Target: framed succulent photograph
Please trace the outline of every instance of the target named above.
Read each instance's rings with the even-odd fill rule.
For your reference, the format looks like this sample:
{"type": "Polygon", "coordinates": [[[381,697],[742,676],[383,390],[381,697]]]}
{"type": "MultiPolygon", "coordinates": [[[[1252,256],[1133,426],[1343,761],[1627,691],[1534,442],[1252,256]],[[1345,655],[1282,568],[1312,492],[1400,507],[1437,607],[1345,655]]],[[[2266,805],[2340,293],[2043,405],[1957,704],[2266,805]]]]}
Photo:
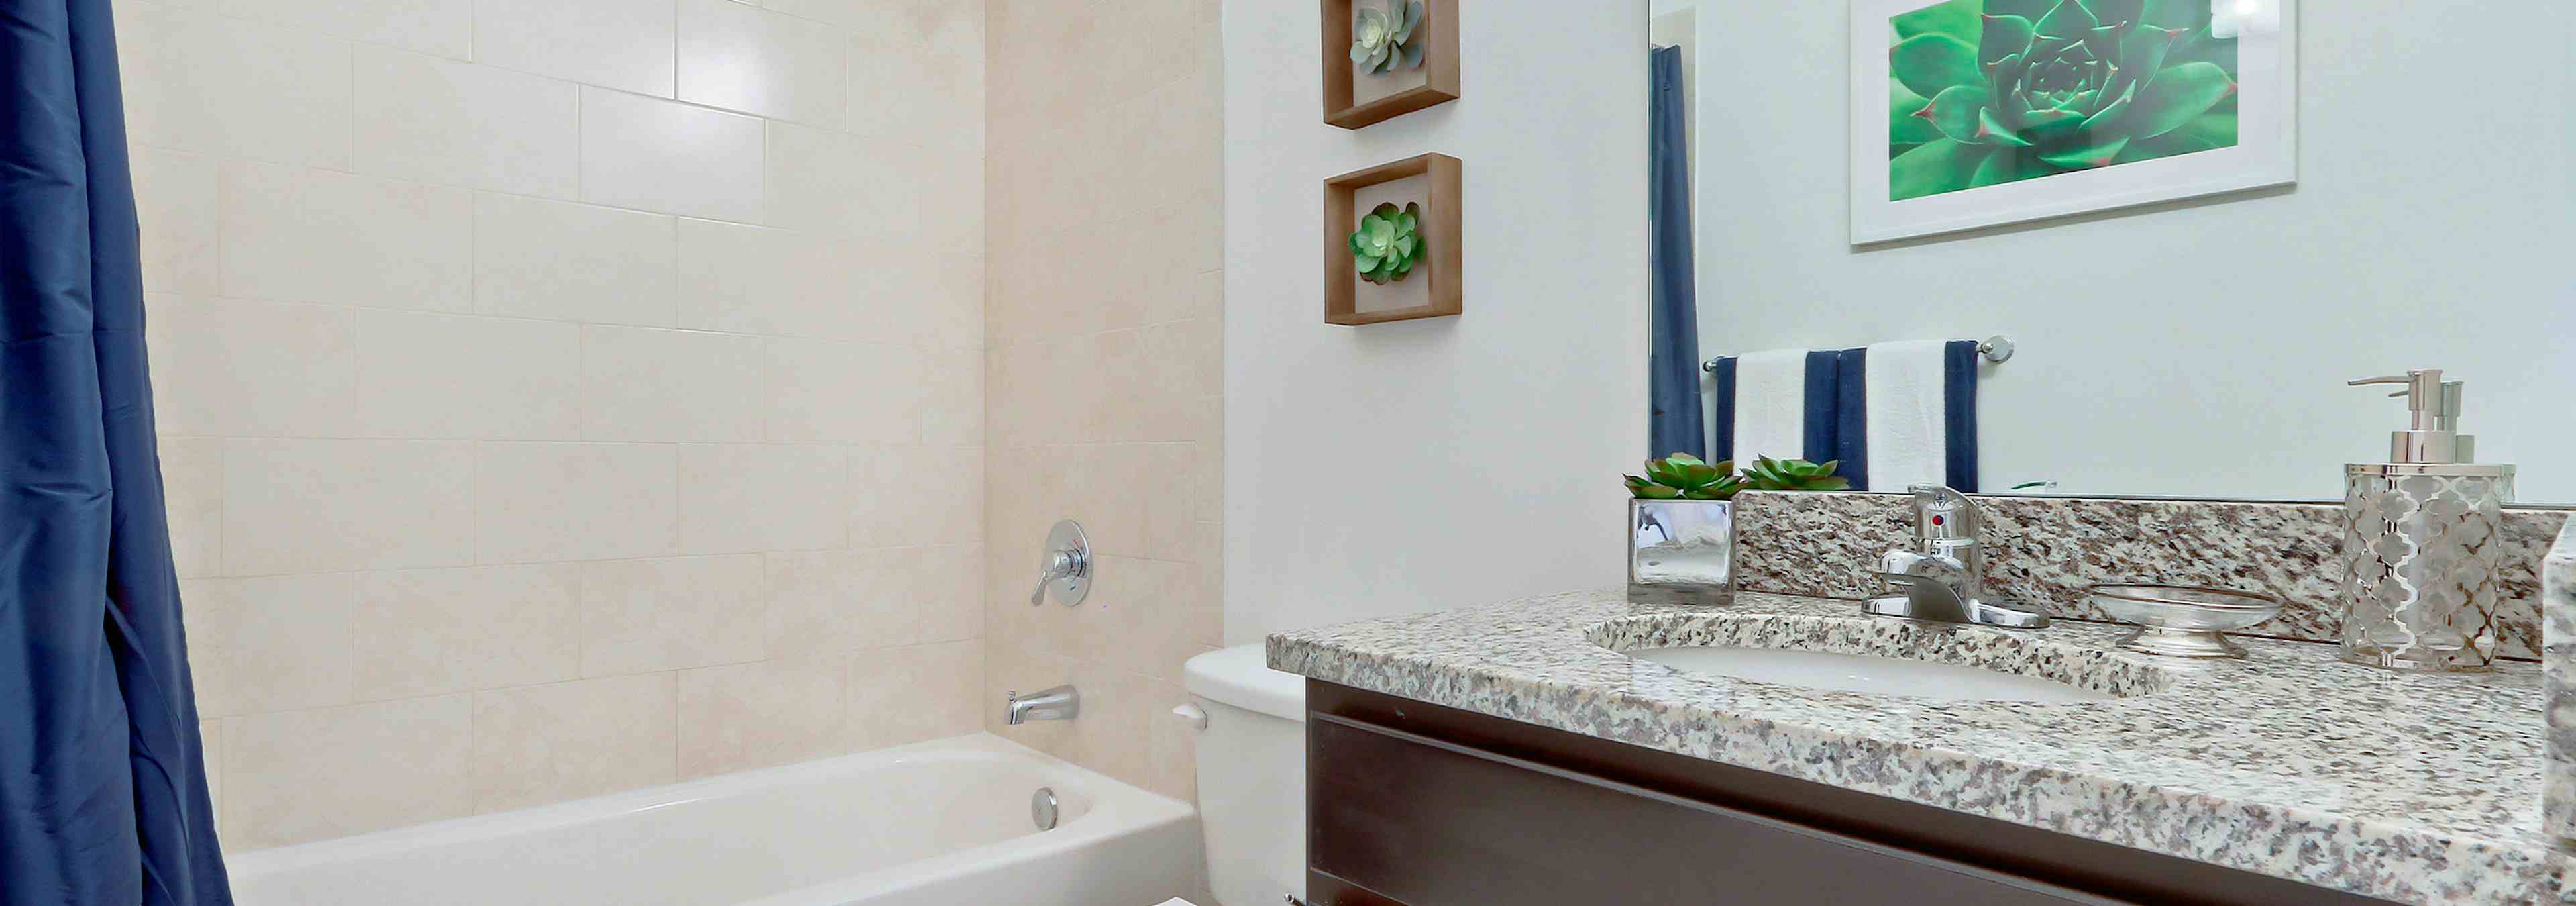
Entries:
{"type": "Polygon", "coordinates": [[[1324,122],[1354,130],[1458,98],[1460,73],[1457,49],[1457,11],[1460,0],[1322,0],[1322,30],[1324,122]]]}
{"type": "Polygon", "coordinates": [[[2293,183],[2296,178],[2295,0],[1851,0],[1851,242],[1867,244],[2293,183]]]}
{"type": "Polygon", "coordinates": [[[1454,156],[1427,154],[1333,177],[1325,182],[1325,320],[1329,324],[1358,325],[1460,314],[1462,308],[1461,271],[1463,261],[1462,208],[1463,164],[1454,156]]]}

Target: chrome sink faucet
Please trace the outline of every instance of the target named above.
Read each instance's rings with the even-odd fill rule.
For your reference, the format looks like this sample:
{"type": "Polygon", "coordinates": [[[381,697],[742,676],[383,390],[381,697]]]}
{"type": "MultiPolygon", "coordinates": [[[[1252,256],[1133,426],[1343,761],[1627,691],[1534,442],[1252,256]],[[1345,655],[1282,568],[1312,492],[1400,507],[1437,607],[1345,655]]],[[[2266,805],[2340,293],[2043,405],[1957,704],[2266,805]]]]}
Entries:
{"type": "Polygon", "coordinates": [[[1930,621],[2018,628],[2046,627],[2049,618],[2044,614],[1999,606],[1982,601],[1985,560],[1982,541],[1985,517],[1972,497],[1937,483],[1910,485],[1914,515],[1913,550],[1892,550],[1882,555],[1876,575],[1887,590],[1902,593],[1865,601],[1865,613],[1930,621]]]}
{"type": "Polygon", "coordinates": [[[1061,685],[1024,696],[1014,690],[1008,693],[1006,712],[1006,725],[1018,726],[1032,720],[1069,720],[1078,716],[1080,701],[1078,691],[1072,685],[1061,685]]]}

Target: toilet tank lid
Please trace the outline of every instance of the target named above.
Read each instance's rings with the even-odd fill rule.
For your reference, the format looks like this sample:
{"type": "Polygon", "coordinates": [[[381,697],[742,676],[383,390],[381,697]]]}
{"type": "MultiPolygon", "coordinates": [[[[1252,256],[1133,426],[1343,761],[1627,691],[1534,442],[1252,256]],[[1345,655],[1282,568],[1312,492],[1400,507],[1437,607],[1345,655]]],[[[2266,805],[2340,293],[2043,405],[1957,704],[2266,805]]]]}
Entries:
{"type": "Polygon", "coordinates": [[[1301,722],[1305,719],[1304,677],[1270,669],[1266,666],[1264,644],[1254,643],[1205,652],[1185,662],[1185,686],[1189,692],[1219,703],[1255,711],[1284,719],[1301,722]]]}

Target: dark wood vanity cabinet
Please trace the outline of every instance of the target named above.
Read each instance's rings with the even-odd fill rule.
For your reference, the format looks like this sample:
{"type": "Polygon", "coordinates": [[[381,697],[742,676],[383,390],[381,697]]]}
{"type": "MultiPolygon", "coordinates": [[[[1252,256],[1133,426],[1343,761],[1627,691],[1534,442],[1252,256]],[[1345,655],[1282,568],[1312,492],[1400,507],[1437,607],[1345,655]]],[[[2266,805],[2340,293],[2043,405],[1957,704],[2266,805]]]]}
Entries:
{"type": "Polygon", "coordinates": [[[2068,904],[2358,904],[2382,901],[2032,828],[1311,680],[1308,684],[1308,901],[1315,906],[1565,906],[1569,904],[1991,904],[1995,906],[2064,906],[2068,904]]]}

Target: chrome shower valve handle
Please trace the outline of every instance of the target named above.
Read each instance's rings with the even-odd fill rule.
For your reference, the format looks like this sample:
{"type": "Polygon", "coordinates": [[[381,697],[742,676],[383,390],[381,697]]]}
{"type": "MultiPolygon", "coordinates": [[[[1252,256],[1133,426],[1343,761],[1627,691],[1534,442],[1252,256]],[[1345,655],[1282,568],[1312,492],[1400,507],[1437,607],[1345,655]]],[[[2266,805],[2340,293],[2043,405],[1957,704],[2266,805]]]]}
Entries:
{"type": "Polygon", "coordinates": [[[1041,558],[1040,573],[1030,599],[1031,606],[1043,605],[1049,588],[1056,590],[1058,601],[1066,606],[1076,606],[1086,598],[1092,579],[1092,560],[1086,534],[1078,523],[1063,519],[1051,529],[1041,558]]]}
{"type": "Polygon", "coordinates": [[[1085,573],[1087,563],[1078,550],[1064,549],[1049,552],[1046,563],[1042,567],[1030,600],[1032,606],[1043,604],[1048,585],[1061,579],[1080,577],[1085,573]]]}

